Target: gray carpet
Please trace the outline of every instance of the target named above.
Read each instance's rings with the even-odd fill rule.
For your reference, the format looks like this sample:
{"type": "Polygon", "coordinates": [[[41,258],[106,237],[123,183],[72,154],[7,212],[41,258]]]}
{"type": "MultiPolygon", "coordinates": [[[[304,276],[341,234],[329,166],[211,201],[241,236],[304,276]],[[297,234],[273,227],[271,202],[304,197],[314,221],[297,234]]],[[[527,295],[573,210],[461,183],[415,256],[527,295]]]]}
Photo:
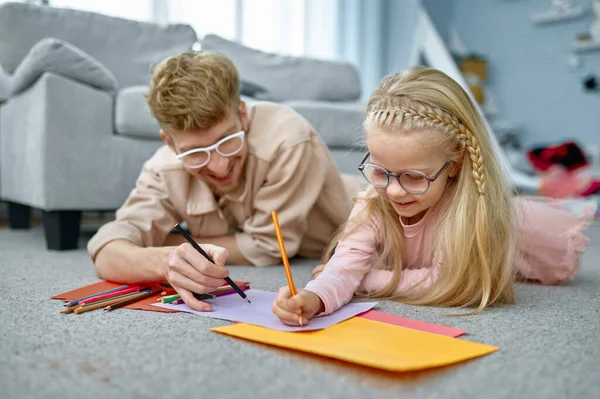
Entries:
{"type": "MultiPolygon", "coordinates": [[[[600,389],[600,226],[597,222],[588,232],[593,241],[577,278],[567,285],[559,287],[519,285],[517,291],[518,305],[492,309],[478,316],[463,318],[447,318],[443,309],[405,306],[390,302],[380,303],[380,310],[411,318],[463,328],[469,333],[464,339],[500,346],[500,351],[469,362],[427,372],[402,374],[384,374],[338,362],[247,342],[211,332],[209,328],[229,323],[188,314],[170,314],[125,310],[106,313],[98,311],[77,315],[60,315],[61,302],[48,299],[51,295],[97,281],[85,249],[61,253],[45,251],[41,228],[18,232],[0,229],[0,304],[2,311],[0,334],[0,398],[284,398],[426,398],[599,398],[600,389]]],[[[255,288],[274,290],[286,283],[283,269],[239,267],[232,270],[233,277],[250,280],[255,288]]],[[[306,283],[315,261],[294,262],[293,271],[298,287],[306,283]]],[[[82,249],[89,234],[81,242],[82,249]]]]}

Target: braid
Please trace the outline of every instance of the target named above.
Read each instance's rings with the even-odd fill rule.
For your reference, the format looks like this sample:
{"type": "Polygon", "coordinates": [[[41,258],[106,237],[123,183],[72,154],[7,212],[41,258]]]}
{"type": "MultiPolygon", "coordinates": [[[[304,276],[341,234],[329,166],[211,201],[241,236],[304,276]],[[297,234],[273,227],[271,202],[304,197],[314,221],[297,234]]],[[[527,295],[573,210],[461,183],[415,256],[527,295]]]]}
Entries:
{"type": "Polygon", "coordinates": [[[394,119],[399,116],[406,122],[412,125],[425,124],[439,128],[456,135],[464,148],[468,151],[472,166],[472,174],[480,195],[485,195],[485,190],[486,174],[480,147],[476,138],[472,133],[457,117],[446,112],[438,108],[431,107],[424,104],[414,103],[409,107],[404,105],[399,108],[394,106],[400,104],[389,104],[389,101],[385,101],[388,106],[373,113],[374,120],[385,126],[391,122],[389,119],[394,119]]]}

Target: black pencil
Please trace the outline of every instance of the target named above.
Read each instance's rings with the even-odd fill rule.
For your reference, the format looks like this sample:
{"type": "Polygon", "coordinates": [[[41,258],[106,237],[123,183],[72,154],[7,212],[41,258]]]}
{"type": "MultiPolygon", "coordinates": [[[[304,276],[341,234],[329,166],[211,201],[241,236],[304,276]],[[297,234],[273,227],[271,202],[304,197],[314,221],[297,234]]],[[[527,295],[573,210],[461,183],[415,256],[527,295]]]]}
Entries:
{"type": "MultiPolygon", "coordinates": [[[[215,263],[211,257],[202,249],[184,229],[178,224],[173,227],[183,235],[190,244],[208,260],[212,263],[215,263]]],[[[228,277],[225,277],[225,281],[240,295],[240,297],[249,303],[251,303],[247,296],[235,283],[235,282],[228,277]]]]}

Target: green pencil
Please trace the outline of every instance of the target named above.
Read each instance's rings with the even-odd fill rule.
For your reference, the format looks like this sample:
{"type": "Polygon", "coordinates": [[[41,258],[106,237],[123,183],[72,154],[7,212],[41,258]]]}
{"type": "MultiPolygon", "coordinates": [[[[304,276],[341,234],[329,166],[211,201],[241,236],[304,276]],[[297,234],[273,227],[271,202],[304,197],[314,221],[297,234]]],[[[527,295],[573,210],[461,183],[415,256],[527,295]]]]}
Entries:
{"type": "MultiPolygon", "coordinates": [[[[171,303],[177,301],[181,299],[181,295],[175,294],[176,295],[165,296],[159,299],[163,303],[171,303]]],[[[209,294],[195,294],[196,293],[193,294],[196,299],[215,299],[216,297],[215,295],[209,294]]]]}

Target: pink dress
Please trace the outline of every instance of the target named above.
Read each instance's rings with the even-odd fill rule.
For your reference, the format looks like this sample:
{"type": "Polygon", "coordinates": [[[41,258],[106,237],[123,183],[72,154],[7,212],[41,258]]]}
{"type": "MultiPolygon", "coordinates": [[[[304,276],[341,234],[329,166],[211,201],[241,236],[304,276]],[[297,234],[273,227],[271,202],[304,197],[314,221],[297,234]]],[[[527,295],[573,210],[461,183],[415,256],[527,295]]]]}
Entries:
{"type": "MultiPolygon", "coordinates": [[[[544,284],[559,284],[573,278],[579,269],[579,256],[587,247],[589,240],[583,234],[596,210],[596,203],[576,200],[565,200],[555,201],[545,198],[523,196],[512,199],[521,235],[519,241],[520,249],[517,254],[515,268],[520,279],[534,280],[544,284]]],[[[321,274],[307,285],[306,289],[318,295],[326,306],[323,315],[332,313],[350,301],[355,293],[369,293],[382,289],[391,280],[392,272],[374,266],[378,256],[378,243],[382,233],[378,227],[382,225],[376,215],[372,215],[344,240],[340,241],[333,256],[321,274]]],[[[435,232],[436,207],[432,207],[418,223],[406,226],[400,218],[404,236],[403,274],[395,293],[399,294],[426,278],[428,279],[417,287],[425,287],[435,282],[436,272],[441,266],[440,260],[435,258],[431,261],[427,259],[435,232]]],[[[351,218],[365,208],[365,201],[358,200],[352,211],[351,218]]],[[[370,186],[358,196],[363,198],[377,195],[370,186]]]]}

